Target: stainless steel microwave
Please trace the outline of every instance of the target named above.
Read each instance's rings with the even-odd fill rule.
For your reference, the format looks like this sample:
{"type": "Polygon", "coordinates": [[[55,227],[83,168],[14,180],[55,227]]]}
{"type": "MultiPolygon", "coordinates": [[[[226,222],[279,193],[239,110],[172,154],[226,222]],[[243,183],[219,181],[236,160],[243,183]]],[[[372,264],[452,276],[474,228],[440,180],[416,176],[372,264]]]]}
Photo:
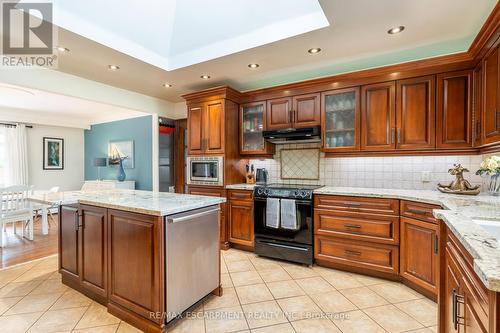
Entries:
{"type": "Polygon", "coordinates": [[[192,156],[187,158],[187,165],[188,171],[187,176],[187,183],[189,184],[208,185],[223,186],[224,184],[223,166],[224,160],[223,156],[214,156],[204,157],[192,156]]]}

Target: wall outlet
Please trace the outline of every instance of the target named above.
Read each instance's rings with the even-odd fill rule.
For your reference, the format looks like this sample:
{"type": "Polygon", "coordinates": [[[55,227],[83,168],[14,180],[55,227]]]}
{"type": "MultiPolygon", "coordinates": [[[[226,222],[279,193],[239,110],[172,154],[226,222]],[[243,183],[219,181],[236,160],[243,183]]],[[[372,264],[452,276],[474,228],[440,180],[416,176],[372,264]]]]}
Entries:
{"type": "Polygon", "coordinates": [[[421,181],[424,182],[430,182],[431,180],[431,172],[429,171],[422,171],[421,174],[421,181]]]}

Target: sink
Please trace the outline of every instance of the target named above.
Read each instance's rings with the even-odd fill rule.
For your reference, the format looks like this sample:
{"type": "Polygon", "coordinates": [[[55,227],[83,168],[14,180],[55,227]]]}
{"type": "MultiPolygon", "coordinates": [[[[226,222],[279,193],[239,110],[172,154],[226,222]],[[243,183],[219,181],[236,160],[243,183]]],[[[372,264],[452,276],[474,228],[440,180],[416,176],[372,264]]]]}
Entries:
{"type": "Polygon", "coordinates": [[[473,221],[486,231],[492,236],[496,239],[500,247],[500,220],[490,219],[475,219],[474,217],[473,221]]]}

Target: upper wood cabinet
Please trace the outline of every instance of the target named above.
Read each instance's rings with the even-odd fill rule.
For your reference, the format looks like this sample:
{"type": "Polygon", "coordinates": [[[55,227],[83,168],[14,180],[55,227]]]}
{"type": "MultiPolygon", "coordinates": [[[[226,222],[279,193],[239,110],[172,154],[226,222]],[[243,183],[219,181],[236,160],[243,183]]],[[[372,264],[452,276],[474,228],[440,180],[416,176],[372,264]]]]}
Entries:
{"type": "Polygon", "coordinates": [[[483,61],[482,67],[483,75],[483,85],[482,89],[483,95],[482,126],[482,134],[483,144],[487,144],[500,141],[500,110],[499,106],[500,102],[500,95],[499,97],[500,88],[499,77],[500,73],[499,69],[500,63],[499,58],[500,54],[498,48],[495,48],[483,61]]]}
{"type": "Polygon", "coordinates": [[[322,136],[324,151],[328,152],[347,151],[354,151],[359,150],[360,146],[360,89],[357,87],[329,91],[321,93],[321,105],[323,136],[322,136]]]}
{"type": "Polygon", "coordinates": [[[266,130],[272,130],[288,128],[298,128],[319,125],[321,120],[320,103],[320,94],[315,93],[284,98],[272,99],[267,101],[267,108],[266,112],[267,116],[266,130]]]}
{"type": "Polygon", "coordinates": [[[274,145],[266,141],[263,137],[263,132],[266,127],[266,101],[260,102],[248,103],[240,105],[239,121],[240,123],[240,154],[245,155],[259,155],[274,154],[274,145]]]}
{"type": "Polygon", "coordinates": [[[361,91],[361,96],[362,100],[361,105],[361,150],[368,150],[379,151],[386,150],[393,150],[395,147],[395,128],[396,124],[395,101],[395,95],[396,85],[394,81],[362,86],[361,91]]]}
{"type": "Polygon", "coordinates": [[[435,147],[435,124],[436,120],[435,113],[435,76],[426,76],[397,81],[397,92],[396,103],[397,107],[396,120],[396,149],[423,149],[435,147]]]}
{"type": "Polygon", "coordinates": [[[292,104],[292,98],[279,98],[277,99],[268,100],[267,103],[266,118],[267,116],[266,130],[273,130],[278,129],[289,128],[293,127],[293,123],[292,110],[291,108],[292,104]]]}
{"type": "Polygon", "coordinates": [[[460,71],[458,72],[445,73],[437,75],[437,110],[438,114],[437,121],[437,148],[466,148],[472,146],[472,75],[472,71],[460,71]]]}
{"type": "Polygon", "coordinates": [[[224,129],[224,100],[215,100],[209,102],[191,105],[188,106],[188,126],[189,132],[188,152],[190,155],[205,154],[219,154],[224,153],[224,141],[225,136],[224,129]]]}
{"type": "Polygon", "coordinates": [[[320,125],[321,112],[320,109],[320,94],[309,94],[305,95],[296,96],[292,98],[293,126],[296,128],[313,126],[320,125]]]}

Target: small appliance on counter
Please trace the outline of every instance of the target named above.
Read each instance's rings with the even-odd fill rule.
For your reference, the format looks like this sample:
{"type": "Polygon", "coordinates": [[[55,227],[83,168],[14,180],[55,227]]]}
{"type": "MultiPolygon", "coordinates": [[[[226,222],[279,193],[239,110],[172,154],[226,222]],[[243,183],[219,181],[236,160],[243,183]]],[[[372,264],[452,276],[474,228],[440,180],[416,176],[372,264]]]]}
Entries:
{"type": "Polygon", "coordinates": [[[266,184],[268,179],[268,171],[264,168],[257,168],[256,170],[256,174],[255,181],[256,179],[256,184],[266,184]]]}
{"type": "Polygon", "coordinates": [[[255,242],[254,251],[257,255],[280,259],[309,265],[313,264],[314,255],[313,246],[313,233],[314,229],[313,220],[313,190],[322,186],[308,185],[269,184],[256,186],[254,190],[254,224],[255,242]]]}

